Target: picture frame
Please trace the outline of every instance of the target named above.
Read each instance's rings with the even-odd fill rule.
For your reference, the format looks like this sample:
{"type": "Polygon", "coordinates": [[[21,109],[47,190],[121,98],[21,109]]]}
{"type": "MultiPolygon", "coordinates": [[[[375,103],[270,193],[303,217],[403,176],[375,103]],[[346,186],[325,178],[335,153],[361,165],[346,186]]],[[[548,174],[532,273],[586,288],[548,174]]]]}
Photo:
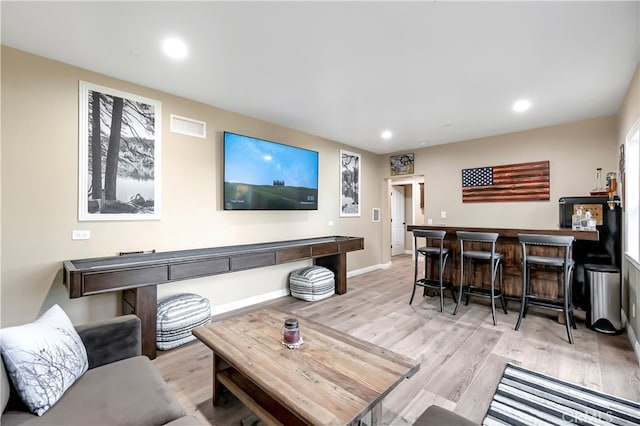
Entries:
{"type": "Polygon", "coordinates": [[[79,162],[78,221],[149,220],[159,220],[161,216],[161,102],[83,81],[79,81],[79,162]],[[100,156],[94,156],[98,149],[100,156]]]}
{"type": "Polygon", "coordinates": [[[414,174],[414,153],[406,153],[404,154],[394,155],[390,156],[390,164],[391,176],[404,175],[410,175],[414,174]]]}
{"type": "Polygon", "coordinates": [[[340,150],[340,180],[341,184],[340,203],[340,217],[359,217],[361,214],[361,202],[360,198],[361,188],[361,155],[359,154],[344,150],[340,150]]]}

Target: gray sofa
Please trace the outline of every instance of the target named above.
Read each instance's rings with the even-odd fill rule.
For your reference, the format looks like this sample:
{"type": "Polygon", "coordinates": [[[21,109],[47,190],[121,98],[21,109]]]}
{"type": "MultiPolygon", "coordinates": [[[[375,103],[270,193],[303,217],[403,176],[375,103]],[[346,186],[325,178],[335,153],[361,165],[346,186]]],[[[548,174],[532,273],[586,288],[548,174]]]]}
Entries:
{"type": "Polygon", "coordinates": [[[141,356],[140,320],[134,315],[126,315],[107,320],[76,327],[86,349],[90,368],[69,388],[55,405],[40,417],[27,411],[10,384],[3,361],[0,370],[0,391],[2,414],[0,422],[3,426],[24,425],[173,425],[196,425],[200,424],[194,416],[187,416],[172,391],[146,356],[141,356]]]}
{"type": "Polygon", "coordinates": [[[454,412],[435,405],[431,405],[427,409],[413,424],[413,426],[474,426],[477,424],[463,417],[454,412]]]}

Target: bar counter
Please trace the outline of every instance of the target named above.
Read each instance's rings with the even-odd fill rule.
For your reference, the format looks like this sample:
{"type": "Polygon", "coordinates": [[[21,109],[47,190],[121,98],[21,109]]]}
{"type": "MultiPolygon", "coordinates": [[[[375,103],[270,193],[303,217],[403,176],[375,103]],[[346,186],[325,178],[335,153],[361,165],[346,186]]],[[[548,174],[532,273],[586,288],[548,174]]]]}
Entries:
{"type": "MultiPolygon", "coordinates": [[[[569,228],[562,228],[550,230],[470,227],[436,226],[430,225],[407,225],[407,231],[420,230],[442,230],[447,232],[443,246],[453,251],[448,262],[453,261],[453,281],[457,290],[460,280],[460,248],[455,231],[499,233],[499,237],[496,244],[496,251],[504,255],[503,264],[503,277],[504,293],[507,298],[519,300],[521,296],[522,280],[521,270],[522,250],[518,238],[518,234],[536,234],[574,236],[575,240],[598,241],[599,237],[599,231],[574,231],[569,228]]],[[[555,273],[539,271],[533,271],[531,277],[531,289],[533,293],[541,296],[556,298],[561,290],[555,273]]],[[[489,287],[490,275],[489,269],[485,267],[479,267],[474,270],[473,282],[482,282],[483,286],[489,287]]],[[[531,249],[535,255],[544,256],[560,256],[560,249],[553,247],[536,246],[531,249]]],[[[478,243],[472,243],[465,246],[465,250],[489,250],[478,243]]],[[[451,281],[448,264],[444,272],[444,281],[451,281]]],[[[424,238],[418,244],[424,243],[424,238]]]]}

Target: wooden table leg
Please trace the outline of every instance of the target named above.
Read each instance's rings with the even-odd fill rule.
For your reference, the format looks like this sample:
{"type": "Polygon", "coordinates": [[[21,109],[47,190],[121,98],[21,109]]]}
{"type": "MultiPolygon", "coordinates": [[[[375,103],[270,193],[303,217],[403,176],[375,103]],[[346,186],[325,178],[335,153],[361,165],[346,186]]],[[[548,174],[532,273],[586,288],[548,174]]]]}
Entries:
{"type": "Polygon", "coordinates": [[[157,285],[152,285],[123,291],[122,296],[122,302],[123,314],[133,313],[140,318],[141,325],[142,354],[147,356],[151,359],[156,359],[156,342],[157,320],[157,285]]]}
{"type": "Polygon", "coordinates": [[[382,424],[382,401],[381,401],[375,405],[372,409],[370,413],[371,413],[371,420],[370,425],[373,426],[378,426],[382,424]]]}
{"type": "Polygon", "coordinates": [[[220,399],[222,391],[222,384],[219,382],[217,374],[221,369],[221,365],[222,359],[213,351],[213,387],[212,402],[214,407],[220,405],[220,399]]]}
{"type": "Polygon", "coordinates": [[[343,252],[338,254],[320,257],[314,259],[315,265],[322,266],[334,272],[335,276],[335,293],[340,295],[347,293],[347,276],[346,257],[346,253],[343,252]]]}

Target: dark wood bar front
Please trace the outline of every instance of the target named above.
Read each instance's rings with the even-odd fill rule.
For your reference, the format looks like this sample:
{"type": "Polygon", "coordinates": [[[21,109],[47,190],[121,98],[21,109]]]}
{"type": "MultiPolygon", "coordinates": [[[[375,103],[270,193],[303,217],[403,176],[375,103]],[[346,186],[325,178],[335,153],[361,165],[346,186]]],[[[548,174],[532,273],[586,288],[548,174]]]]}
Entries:
{"type": "Polygon", "coordinates": [[[177,281],[262,267],[311,258],[316,265],[323,266],[333,271],[335,275],[335,294],[343,294],[347,292],[347,274],[346,253],[364,249],[364,239],[360,237],[338,236],[329,236],[296,240],[154,253],[63,261],[64,274],[63,282],[68,289],[70,298],[74,298],[103,293],[122,291],[123,314],[134,313],[141,319],[142,345],[142,353],[152,359],[156,356],[157,285],[177,281]]]}
{"type": "MultiPolygon", "coordinates": [[[[496,244],[496,251],[504,255],[503,272],[504,293],[507,298],[519,300],[521,296],[522,280],[521,270],[522,250],[518,238],[518,234],[537,234],[574,236],[577,240],[598,241],[599,235],[598,231],[574,231],[570,229],[541,230],[467,227],[434,226],[429,225],[408,225],[406,230],[442,230],[447,232],[444,245],[452,251],[449,262],[453,261],[453,283],[457,286],[460,280],[460,248],[455,231],[499,233],[499,237],[496,244]]],[[[531,288],[533,293],[541,296],[555,298],[559,293],[560,288],[558,284],[557,275],[553,273],[541,271],[534,271],[531,275],[531,288]]],[[[477,283],[481,282],[483,287],[489,288],[490,272],[488,268],[476,268],[472,280],[477,283]]],[[[533,249],[536,256],[559,256],[558,248],[539,246],[533,249]]],[[[483,250],[479,243],[474,243],[468,249],[466,244],[464,250],[483,250]]],[[[444,281],[450,281],[449,266],[444,271],[444,281]]]]}

